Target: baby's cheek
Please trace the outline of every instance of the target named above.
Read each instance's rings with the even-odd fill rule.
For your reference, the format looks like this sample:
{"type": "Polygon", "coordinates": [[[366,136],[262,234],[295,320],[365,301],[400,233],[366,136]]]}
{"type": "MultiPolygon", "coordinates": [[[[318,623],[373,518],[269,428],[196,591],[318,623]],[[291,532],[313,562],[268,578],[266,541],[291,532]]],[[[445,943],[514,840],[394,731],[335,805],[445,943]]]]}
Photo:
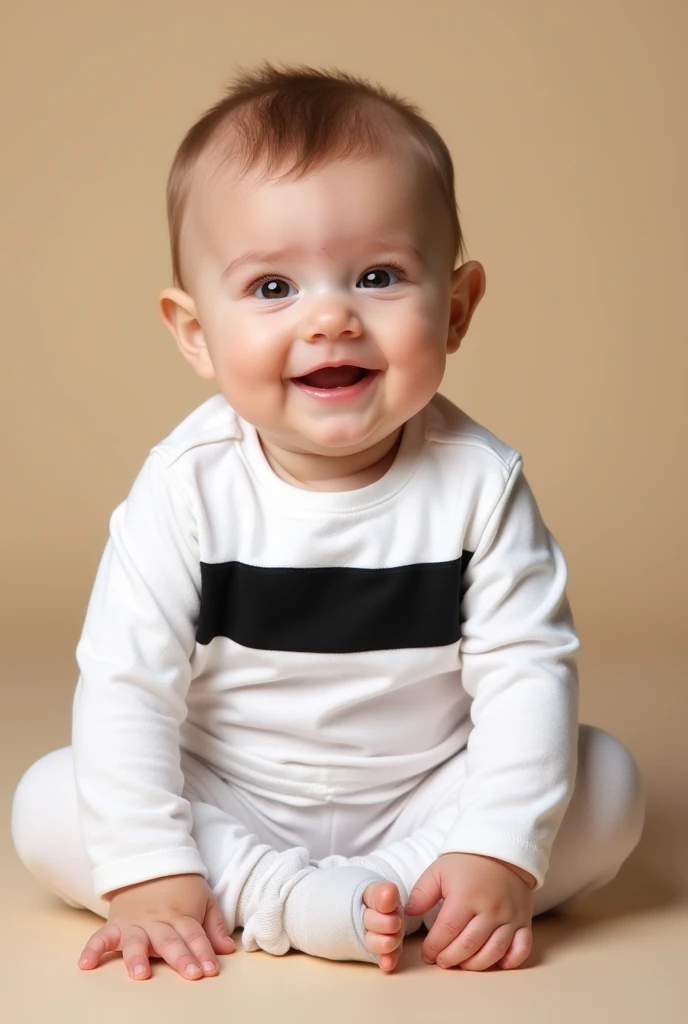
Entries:
{"type": "Polygon", "coordinates": [[[415,375],[419,385],[421,380],[427,382],[429,387],[434,380],[438,386],[444,372],[446,357],[446,337],[439,338],[437,332],[431,329],[433,325],[423,321],[406,325],[404,331],[400,332],[395,346],[396,354],[395,365],[407,374],[415,375]]]}
{"type": "Polygon", "coordinates": [[[249,337],[241,340],[237,339],[228,347],[226,365],[227,384],[237,390],[242,387],[254,390],[262,389],[281,382],[284,364],[277,351],[257,342],[253,343],[249,337]]]}
{"type": "Polygon", "coordinates": [[[412,311],[405,310],[405,314],[398,322],[393,344],[397,349],[400,357],[417,357],[424,354],[429,355],[440,352],[445,348],[446,328],[433,305],[427,304],[416,308],[412,311]]]}
{"type": "Polygon", "coordinates": [[[275,412],[283,407],[284,399],[284,383],[279,372],[259,359],[226,359],[223,365],[220,383],[223,394],[231,406],[243,417],[256,425],[269,423],[275,412]]]}
{"type": "Polygon", "coordinates": [[[405,421],[425,406],[437,392],[442,381],[443,369],[436,360],[429,362],[420,357],[405,368],[390,367],[387,371],[384,392],[384,399],[386,410],[405,421]]]}

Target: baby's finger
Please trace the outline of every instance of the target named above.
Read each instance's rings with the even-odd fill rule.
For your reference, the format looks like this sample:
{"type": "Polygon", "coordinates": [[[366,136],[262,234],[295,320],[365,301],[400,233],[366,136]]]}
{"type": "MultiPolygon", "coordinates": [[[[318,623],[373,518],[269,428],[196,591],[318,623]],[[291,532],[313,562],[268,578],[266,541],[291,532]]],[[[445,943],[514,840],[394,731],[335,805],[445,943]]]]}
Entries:
{"type": "MultiPolygon", "coordinates": [[[[439,953],[447,947],[457,936],[461,934],[471,920],[475,918],[474,910],[468,906],[463,910],[453,901],[445,898],[444,902],[435,921],[423,943],[421,953],[426,963],[434,963],[439,953]]],[[[476,951],[472,948],[471,953],[476,951]]]]}
{"type": "Polygon", "coordinates": [[[491,936],[495,928],[495,922],[483,915],[478,915],[472,919],[469,925],[436,957],[436,964],[444,969],[461,964],[470,958],[481,949],[491,936]]]}
{"type": "MultiPolygon", "coordinates": [[[[183,939],[174,927],[163,922],[155,922],[148,926],[148,930],[153,950],[171,966],[177,970],[179,974],[187,980],[197,980],[203,977],[203,970],[183,939]]],[[[199,927],[197,921],[195,926],[199,927]]]]}
{"type": "MultiPolygon", "coordinates": [[[[461,969],[465,970],[478,971],[484,970],[495,964],[504,957],[510,946],[516,929],[513,924],[504,924],[494,930],[492,934],[475,955],[463,960],[460,964],[461,969]]],[[[446,956],[450,958],[453,954],[452,945],[442,954],[442,959],[446,956]]]]}
{"type": "Polygon", "coordinates": [[[228,933],[225,920],[217,903],[213,898],[209,904],[203,923],[203,927],[209,938],[214,951],[219,954],[228,954],[236,951],[236,944],[228,933]]]}
{"type": "Polygon", "coordinates": [[[210,940],[204,929],[195,918],[183,917],[175,920],[175,928],[197,961],[202,967],[204,974],[218,973],[219,969],[217,957],[210,940]]]}
{"type": "Polygon", "coordinates": [[[512,969],[518,966],[526,960],[532,951],[533,938],[532,927],[522,927],[516,931],[509,949],[505,956],[498,962],[498,966],[504,969],[512,969]]]}
{"type": "Polygon", "coordinates": [[[121,945],[124,962],[129,975],[135,980],[147,980],[151,975],[149,958],[151,954],[151,941],[146,931],[140,926],[129,926],[123,935],[121,945]]]}
{"type": "Polygon", "coordinates": [[[121,932],[117,925],[108,923],[94,933],[89,939],[81,953],[78,965],[83,970],[95,969],[104,953],[116,951],[120,946],[121,932]]]}

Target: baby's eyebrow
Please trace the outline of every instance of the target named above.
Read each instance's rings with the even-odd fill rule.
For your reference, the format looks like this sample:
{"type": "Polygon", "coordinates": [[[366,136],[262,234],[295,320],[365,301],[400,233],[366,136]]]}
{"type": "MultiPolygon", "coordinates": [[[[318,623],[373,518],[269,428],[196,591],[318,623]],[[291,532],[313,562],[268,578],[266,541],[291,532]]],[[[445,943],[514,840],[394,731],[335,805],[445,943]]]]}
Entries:
{"type": "MultiPolygon", "coordinates": [[[[246,252],[230,261],[222,273],[223,278],[229,276],[231,272],[247,264],[276,262],[291,257],[303,255],[305,251],[297,247],[287,247],[273,251],[251,250],[246,252]]],[[[380,252],[399,252],[404,254],[409,258],[425,266],[427,261],[422,252],[413,244],[400,241],[384,241],[374,240],[361,247],[361,252],[375,251],[380,252]]]]}
{"type": "Polygon", "coordinates": [[[268,263],[293,256],[298,254],[300,250],[291,247],[273,251],[250,250],[230,261],[223,272],[222,276],[226,277],[234,270],[246,264],[261,263],[267,262],[268,263]]]}

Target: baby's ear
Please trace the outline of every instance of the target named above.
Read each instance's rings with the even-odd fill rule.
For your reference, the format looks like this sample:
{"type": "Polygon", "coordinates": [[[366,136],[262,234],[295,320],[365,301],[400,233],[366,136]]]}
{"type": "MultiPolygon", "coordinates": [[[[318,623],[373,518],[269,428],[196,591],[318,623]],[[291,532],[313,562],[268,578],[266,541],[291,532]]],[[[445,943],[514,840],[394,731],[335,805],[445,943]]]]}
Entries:
{"type": "Polygon", "coordinates": [[[469,261],[453,271],[451,285],[450,312],[448,330],[447,351],[453,354],[459,347],[461,342],[467,331],[474,313],[485,292],[486,284],[486,278],[484,269],[478,261],[469,261]]]}
{"type": "Polygon", "coordinates": [[[158,308],[161,318],[172,334],[182,355],[202,379],[213,379],[215,373],[205,341],[194,301],[186,292],[178,288],[167,288],[158,295],[158,308]]]}

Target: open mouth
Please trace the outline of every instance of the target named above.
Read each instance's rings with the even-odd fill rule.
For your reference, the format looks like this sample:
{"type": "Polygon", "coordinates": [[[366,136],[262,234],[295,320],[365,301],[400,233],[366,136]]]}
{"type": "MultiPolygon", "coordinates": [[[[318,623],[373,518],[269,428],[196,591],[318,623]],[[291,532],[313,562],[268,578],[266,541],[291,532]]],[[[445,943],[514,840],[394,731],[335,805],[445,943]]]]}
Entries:
{"type": "Polygon", "coordinates": [[[365,368],[351,365],[344,365],[335,367],[325,367],[298,378],[293,378],[296,382],[318,390],[326,390],[352,387],[371,374],[372,371],[365,368]]]}

